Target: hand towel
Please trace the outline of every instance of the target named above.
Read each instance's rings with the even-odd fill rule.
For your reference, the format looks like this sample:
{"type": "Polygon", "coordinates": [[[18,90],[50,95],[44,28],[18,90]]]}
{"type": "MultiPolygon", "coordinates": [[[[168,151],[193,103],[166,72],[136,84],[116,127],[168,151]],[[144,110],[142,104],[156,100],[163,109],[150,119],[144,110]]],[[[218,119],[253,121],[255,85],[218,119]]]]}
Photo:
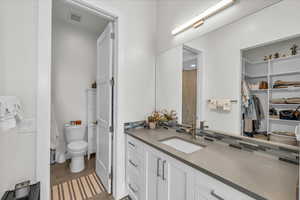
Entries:
{"type": "Polygon", "coordinates": [[[0,129],[3,130],[7,130],[16,127],[17,119],[20,120],[22,120],[23,119],[22,114],[22,109],[20,101],[17,97],[13,96],[0,96],[0,129]]]}
{"type": "Polygon", "coordinates": [[[232,104],[230,99],[224,99],[222,100],[223,104],[223,107],[222,107],[224,111],[231,111],[232,104]]]}
{"type": "Polygon", "coordinates": [[[219,108],[219,109],[223,107],[223,103],[222,99],[218,99],[216,100],[217,102],[217,108],[219,108]]]}
{"type": "Polygon", "coordinates": [[[14,116],[18,115],[18,117],[22,119],[22,117],[21,113],[22,109],[20,101],[17,97],[13,96],[0,96],[0,118],[3,117],[5,117],[7,115],[14,115],[14,116]]]}
{"type": "Polygon", "coordinates": [[[214,110],[218,109],[217,108],[217,100],[215,99],[210,99],[208,103],[209,103],[209,109],[214,110]]]}

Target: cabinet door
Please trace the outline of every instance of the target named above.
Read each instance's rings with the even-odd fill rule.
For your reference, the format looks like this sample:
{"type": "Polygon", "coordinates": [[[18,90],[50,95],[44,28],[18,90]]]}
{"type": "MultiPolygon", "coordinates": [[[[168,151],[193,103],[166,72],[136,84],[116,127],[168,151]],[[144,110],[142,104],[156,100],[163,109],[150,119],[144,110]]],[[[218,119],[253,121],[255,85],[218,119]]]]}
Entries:
{"type": "Polygon", "coordinates": [[[148,184],[148,188],[147,192],[148,200],[193,200],[192,185],[193,175],[193,171],[187,166],[185,164],[174,159],[151,148],[148,148],[148,184]]]}
{"type": "Polygon", "coordinates": [[[157,196],[158,188],[158,182],[160,177],[161,171],[160,166],[162,161],[161,158],[154,153],[150,151],[148,151],[148,159],[147,164],[148,162],[147,173],[147,178],[148,176],[147,183],[147,200],[157,200],[158,194],[157,196]]]}
{"type": "Polygon", "coordinates": [[[157,200],[167,200],[168,198],[168,185],[169,181],[168,174],[168,165],[167,161],[163,158],[161,159],[163,159],[161,163],[158,164],[161,164],[157,166],[159,167],[158,170],[159,174],[158,175],[157,192],[157,200]],[[161,174],[160,172],[161,169],[161,174]]]}
{"type": "Polygon", "coordinates": [[[193,175],[192,177],[193,172],[190,168],[183,163],[175,160],[176,159],[170,158],[169,158],[167,162],[167,167],[163,167],[166,171],[163,173],[168,175],[167,176],[165,181],[167,184],[168,194],[168,198],[164,198],[166,199],[171,200],[192,200],[193,198],[192,191],[193,181],[193,175]]]}

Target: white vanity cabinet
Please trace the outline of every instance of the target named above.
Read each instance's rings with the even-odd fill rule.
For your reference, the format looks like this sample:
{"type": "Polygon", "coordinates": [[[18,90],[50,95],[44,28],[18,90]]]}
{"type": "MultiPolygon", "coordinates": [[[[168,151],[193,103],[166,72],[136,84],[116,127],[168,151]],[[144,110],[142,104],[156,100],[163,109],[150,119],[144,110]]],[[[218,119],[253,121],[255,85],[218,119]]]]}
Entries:
{"type": "Polygon", "coordinates": [[[167,199],[167,184],[168,180],[167,179],[162,177],[167,175],[163,174],[163,170],[165,174],[167,169],[163,169],[162,165],[163,159],[161,155],[149,151],[147,152],[148,156],[147,159],[148,163],[147,174],[148,179],[147,182],[147,199],[153,199],[160,200],[167,199]]]}
{"type": "Polygon", "coordinates": [[[254,199],[242,193],[223,183],[196,170],[194,172],[195,176],[193,177],[195,178],[194,183],[194,196],[195,194],[194,200],[254,200],[254,199]]]}
{"type": "Polygon", "coordinates": [[[127,186],[131,199],[136,200],[254,200],[254,199],[244,194],[237,191],[231,187],[209,176],[162,152],[128,135],[127,136],[127,167],[126,172],[127,182],[127,186]]]}
{"type": "Polygon", "coordinates": [[[192,172],[191,168],[180,162],[150,147],[147,148],[148,159],[148,163],[147,178],[148,176],[147,185],[147,200],[191,200],[193,199],[191,194],[192,190],[190,190],[192,187],[192,172]]]}
{"type": "Polygon", "coordinates": [[[127,148],[126,157],[127,157],[126,162],[126,184],[129,194],[130,198],[134,200],[145,200],[146,198],[146,190],[147,186],[146,181],[146,157],[147,155],[145,149],[144,150],[145,145],[139,141],[131,137],[127,137],[127,142],[126,144],[127,148]]]}

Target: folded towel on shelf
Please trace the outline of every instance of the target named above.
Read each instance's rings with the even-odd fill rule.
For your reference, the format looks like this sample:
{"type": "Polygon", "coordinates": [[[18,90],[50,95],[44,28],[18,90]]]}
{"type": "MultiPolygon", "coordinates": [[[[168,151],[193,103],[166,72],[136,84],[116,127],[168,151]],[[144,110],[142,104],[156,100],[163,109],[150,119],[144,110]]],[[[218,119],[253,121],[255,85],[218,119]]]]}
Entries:
{"type": "Polygon", "coordinates": [[[300,97],[294,97],[292,98],[277,98],[271,99],[271,103],[274,104],[300,104],[300,97]]]}
{"type": "Polygon", "coordinates": [[[297,141],[300,141],[300,123],[296,126],[295,131],[295,133],[297,141]]]}
{"type": "Polygon", "coordinates": [[[286,81],[278,80],[274,82],[273,87],[274,88],[280,88],[295,87],[300,87],[300,81],[286,81]]]}

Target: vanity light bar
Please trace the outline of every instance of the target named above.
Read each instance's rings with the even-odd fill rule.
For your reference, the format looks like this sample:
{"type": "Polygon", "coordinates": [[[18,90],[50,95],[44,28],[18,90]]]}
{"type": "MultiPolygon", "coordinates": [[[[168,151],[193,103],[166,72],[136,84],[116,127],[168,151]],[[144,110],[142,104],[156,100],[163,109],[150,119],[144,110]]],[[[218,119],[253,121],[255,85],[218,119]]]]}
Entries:
{"type": "Polygon", "coordinates": [[[202,13],[196,17],[181,25],[176,28],[172,31],[172,35],[176,35],[192,27],[196,28],[202,25],[206,19],[225,9],[234,4],[235,0],[223,0],[221,1],[215,5],[209,8],[202,13]]]}

